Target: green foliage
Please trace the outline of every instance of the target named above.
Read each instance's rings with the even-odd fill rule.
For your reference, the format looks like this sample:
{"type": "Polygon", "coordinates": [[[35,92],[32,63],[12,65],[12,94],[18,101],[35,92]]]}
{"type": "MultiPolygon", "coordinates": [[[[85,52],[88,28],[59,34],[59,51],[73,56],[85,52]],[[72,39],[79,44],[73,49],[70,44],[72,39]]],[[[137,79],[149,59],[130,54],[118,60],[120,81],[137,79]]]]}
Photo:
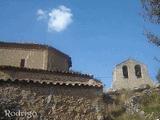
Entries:
{"type": "Polygon", "coordinates": [[[154,34],[154,33],[147,31],[146,30],[145,34],[147,38],[149,41],[150,42],[154,44],[159,47],[160,45],[160,37],[159,36],[154,34]]]}
{"type": "Polygon", "coordinates": [[[160,111],[160,105],[156,104],[153,104],[151,105],[146,106],[142,109],[144,109],[144,112],[149,113],[160,111]]]}
{"type": "Polygon", "coordinates": [[[153,23],[159,24],[160,22],[160,0],[141,0],[143,7],[143,11],[144,9],[143,14],[145,17],[146,18],[148,19],[153,23]]]}
{"type": "Polygon", "coordinates": [[[125,113],[124,114],[112,120],[142,120],[142,118],[138,115],[136,114],[132,115],[125,113]]]}
{"type": "Polygon", "coordinates": [[[145,113],[150,114],[157,113],[158,111],[160,115],[160,94],[158,92],[154,92],[149,96],[145,95],[144,97],[143,95],[143,98],[141,102],[142,106],[142,109],[145,113]]]}
{"type": "MultiPolygon", "coordinates": [[[[151,22],[156,24],[160,24],[160,0],[141,0],[142,6],[143,6],[143,10],[142,14],[145,20],[149,20],[151,22]]],[[[159,36],[154,34],[155,33],[150,32],[146,31],[148,32],[145,32],[145,34],[148,40],[153,43],[157,46],[160,46],[160,38],[159,36]]]]}
{"type": "Polygon", "coordinates": [[[144,106],[152,104],[156,104],[155,103],[160,105],[160,94],[157,92],[152,92],[150,96],[146,95],[148,94],[143,95],[143,99],[141,100],[141,104],[144,106]]]}
{"type": "Polygon", "coordinates": [[[160,95],[159,91],[158,91],[154,88],[148,88],[148,89],[141,91],[137,92],[133,91],[129,91],[125,90],[119,91],[119,95],[113,96],[114,97],[113,102],[113,107],[110,107],[110,109],[106,118],[106,120],[155,120],[159,118],[160,118],[160,95]],[[133,96],[135,96],[138,95],[140,96],[138,103],[140,106],[140,111],[144,111],[144,113],[143,115],[138,112],[138,113],[131,114],[126,112],[126,109],[124,105],[125,101],[126,101],[133,96]]]}
{"type": "MultiPolygon", "coordinates": [[[[143,10],[142,14],[145,20],[149,20],[151,23],[160,24],[160,0],[141,0],[142,6],[143,6],[143,10]]],[[[159,47],[160,47],[160,37],[152,32],[148,31],[146,31],[145,34],[147,38],[149,41],[150,42],[154,44],[159,47]]],[[[160,82],[160,74],[159,72],[157,78],[158,82],[160,82]]]]}

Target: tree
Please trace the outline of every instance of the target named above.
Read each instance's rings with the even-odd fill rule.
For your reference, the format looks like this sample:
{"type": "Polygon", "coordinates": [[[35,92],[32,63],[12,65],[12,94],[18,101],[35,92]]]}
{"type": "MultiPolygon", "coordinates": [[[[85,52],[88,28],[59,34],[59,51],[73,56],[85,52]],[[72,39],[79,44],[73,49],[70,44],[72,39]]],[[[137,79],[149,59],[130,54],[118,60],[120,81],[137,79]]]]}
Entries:
{"type": "MultiPolygon", "coordinates": [[[[145,20],[149,20],[151,23],[155,24],[160,25],[160,0],[141,0],[141,1],[143,8],[143,16],[145,20]]],[[[160,37],[149,31],[146,31],[145,34],[147,38],[149,41],[150,42],[154,44],[159,47],[160,47],[160,37]]],[[[159,70],[157,75],[156,77],[158,82],[160,83],[160,70],[159,70]]]]}
{"type": "MultiPolygon", "coordinates": [[[[149,20],[151,23],[158,24],[159,26],[160,22],[160,0],[141,0],[142,6],[143,6],[143,10],[142,14],[145,20],[149,20]]],[[[160,38],[159,36],[154,34],[155,33],[149,32],[147,31],[145,34],[147,38],[149,41],[150,42],[155,44],[156,46],[160,47],[160,38]]]]}
{"type": "Polygon", "coordinates": [[[151,20],[149,21],[156,24],[160,24],[160,0],[141,0],[144,12],[143,10],[143,13],[144,17],[148,19],[149,20],[151,20]]]}

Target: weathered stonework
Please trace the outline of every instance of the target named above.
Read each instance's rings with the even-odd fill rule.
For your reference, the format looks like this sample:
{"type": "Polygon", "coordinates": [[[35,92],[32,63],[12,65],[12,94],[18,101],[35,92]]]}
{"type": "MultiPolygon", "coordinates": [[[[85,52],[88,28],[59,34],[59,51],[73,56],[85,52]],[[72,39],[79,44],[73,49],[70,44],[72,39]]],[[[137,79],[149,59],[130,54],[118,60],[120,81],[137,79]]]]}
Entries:
{"type": "Polygon", "coordinates": [[[32,44],[28,44],[10,43],[0,42],[0,105],[0,119],[14,120],[103,120],[104,111],[103,102],[103,87],[101,82],[95,79],[90,75],[74,72],[69,70],[72,64],[71,62],[71,58],[67,55],[52,47],[44,45],[32,44]],[[11,118],[5,115],[5,109],[8,109],[12,112],[17,112],[19,111],[24,112],[28,112],[32,111],[37,113],[37,115],[30,118],[26,116],[16,117],[11,118]]]}
{"type": "Polygon", "coordinates": [[[152,80],[150,78],[148,74],[148,73],[146,65],[143,64],[137,61],[132,59],[129,59],[117,65],[116,66],[116,67],[113,72],[113,79],[112,88],[115,89],[121,89],[123,88],[128,89],[132,89],[136,87],[140,87],[141,85],[145,85],[147,84],[151,86],[153,86],[152,80]],[[135,75],[135,66],[138,65],[139,65],[141,70],[140,69],[141,75],[139,78],[135,75]],[[125,78],[123,74],[123,66],[126,66],[128,71],[128,78],[125,78]]]}
{"type": "MultiPolygon", "coordinates": [[[[39,70],[35,69],[20,68],[1,66],[0,69],[0,102],[8,103],[12,100],[15,105],[12,111],[35,111],[38,115],[34,118],[29,119],[32,120],[87,120],[103,120],[104,111],[103,98],[103,90],[101,82],[94,79],[93,76],[72,72],[67,72],[39,70]]],[[[17,118],[16,116],[15,120],[23,120],[26,118],[24,117],[17,118]]]]}
{"type": "Polygon", "coordinates": [[[0,42],[0,65],[9,66],[21,67],[21,61],[23,58],[24,62],[24,67],[27,68],[39,69],[48,70],[55,70],[68,71],[71,66],[71,59],[69,56],[54,48],[46,45],[33,44],[21,43],[12,43],[0,42]]]}
{"type": "MultiPolygon", "coordinates": [[[[29,119],[32,120],[51,120],[49,119],[56,120],[102,120],[103,116],[103,109],[101,105],[98,103],[102,103],[102,89],[91,87],[69,86],[61,85],[63,86],[57,85],[55,86],[51,85],[37,84],[17,81],[15,82],[8,81],[8,82],[0,80],[0,101],[7,101],[11,100],[15,102],[17,106],[16,106],[15,110],[28,111],[35,111],[39,114],[34,118],[29,119]]],[[[25,117],[21,117],[15,119],[19,120],[24,120],[25,117]]]]}

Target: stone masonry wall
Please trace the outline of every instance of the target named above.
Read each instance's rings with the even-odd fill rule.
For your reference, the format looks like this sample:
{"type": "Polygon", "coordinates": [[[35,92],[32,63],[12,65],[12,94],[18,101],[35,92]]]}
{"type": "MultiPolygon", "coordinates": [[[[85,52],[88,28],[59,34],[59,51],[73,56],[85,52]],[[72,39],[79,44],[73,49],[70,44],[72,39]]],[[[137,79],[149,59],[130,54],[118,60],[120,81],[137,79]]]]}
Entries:
{"type": "Polygon", "coordinates": [[[67,58],[59,53],[58,53],[53,50],[36,49],[32,49],[14,48],[6,48],[1,47],[0,50],[0,65],[7,66],[9,66],[20,67],[21,59],[25,59],[25,66],[23,67],[36,69],[51,70],[55,70],[68,71],[70,66],[69,67],[69,62],[67,58]]]}
{"type": "Polygon", "coordinates": [[[147,68],[145,65],[138,62],[134,60],[129,60],[116,66],[115,70],[113,72],[113,83],[112,85],[113,89],[123,89],[121,88],[129,89],[133,89],[135,87],[139,87],[144,84],[148,84],[148,85],[152,86],[153,84],[148,73],[147,68]],[[141,70],[142,76],[141,78],[137,78],[135,74],[135,68],[134,70],[135,65],[139,65],[141,66],[141,70]],[[122,68],[125,64],[126,65],[128,69],[128,78],[124,78],[122,68]]]}
{"type": "MultiPolygon", "coordinates": [[[[30,111],[36,111],[38,115],[34,118],[30,118],[30,120],[61,120],[102,120],[103,116],[103,108],[101,104],[102,102],[102,88],[89,87],[79,86],[66,86],[62,85],[62,86],[58,85],[54,86],[55,85],[47,85],[35,83],[28,83],[20,81],[12,82],[11,81],[5,82],[1,80],[0,83],[0,102],[5,101],[6,103],[10,101],[14,101],[15,104],[16,102],[16,108],[13,110],[30,111]]],[[[26,120],[26,118],[22,117],[18,118],[15,119],[18,120],[26,120]]]]}
{"type": "Polygon", "coordinates": [[[69,65],[68,59],[64,56],[59,54],[59,53],[54,52],[50,50],[48,52],[48,68],[46,69],[54,71],[52,70],[59,70],[68,71],[70,66],[69,65]]]}
{"type": "Polygon", "coordinates": [[[48,52],[44,50],[28,49],[30,50],[20,49],[13,49],[15,48],[10,49],[4,48],[0,48],[0,65],[13,66],[20,67],[20,65],[21,59],[25,59],[25,67],[29,68],[42,69],[47,69],[47,62],[48,52]]]}

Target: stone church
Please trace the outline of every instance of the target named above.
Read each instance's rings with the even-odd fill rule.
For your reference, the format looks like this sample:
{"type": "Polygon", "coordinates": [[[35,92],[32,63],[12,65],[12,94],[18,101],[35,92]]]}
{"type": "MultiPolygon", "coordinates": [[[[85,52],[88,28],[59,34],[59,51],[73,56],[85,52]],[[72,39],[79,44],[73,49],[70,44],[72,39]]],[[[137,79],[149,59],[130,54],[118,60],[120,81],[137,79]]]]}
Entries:
{"type": "MultiPolygon", "coordinates": [[[[35,120],[98,120],[103,120],[105,113],[105,107],[104,101],[103,86],[102,82],[96,79],[91,75],[79,73],[80,72],[71,71],[70,68],[72,66],[71,57],[53,47],[46,45],[35,44],[21,43],[14,43],[0,42],[0,102],[5,104],[5,106],[9,105],[9,108],[13,111],[33,111],[38,114],[30,119],[35,120]],[[12,107],[11,103],[15,103],[12,107]]],[[[147,71],[147,67],[143,64],[133,59],[129,59],[117,65],[113,73],[113,88],[116,89],[127,88],[125,89],[137,87],[141,85],[146,84],[153,85],[147,71]]],[[[21,120],[28,119],[26,115],[25,117],[18,117],[12,120],[21,120]]]]}
{"type": "Polygon", "coordinates": [[[113,72],[113,79],[112,88],[115,89],[123,89],[121,88],[128,89],[132,89],[136,87],[140,87],[141,85],[145,85],[147,84],[151,86],[153,85],[152,81],[148,73],[147,66],[144,64],[136,60],[132,59],[129,59],[117,65],[116,66],[113,72]]]}
{"type": "MultiPolygon", "coordinates": [[[[23,111],[38,113],[30,119],[27,118],[28,116],[10,118],[6,117],[5,119],[20,120],[83,120],[85,119],[89,120],[102,120],[104,111],[103,105],[101,105],[103,102],[103,84],[99,80],[95,79],[92,75],[84,74],[77,72],[69,70],[71,66],[71,58],[64,53],[52,47],[45,45],[36,44],[20,43],[14,43],[0,42],[0,99],[1,105],[5,103],[4,108],[9,110],[12,112],[23,111]]],[[[4,119],[3,116],[5,115],[1,116],[0,115],[0,119],[4,119]]]]}

